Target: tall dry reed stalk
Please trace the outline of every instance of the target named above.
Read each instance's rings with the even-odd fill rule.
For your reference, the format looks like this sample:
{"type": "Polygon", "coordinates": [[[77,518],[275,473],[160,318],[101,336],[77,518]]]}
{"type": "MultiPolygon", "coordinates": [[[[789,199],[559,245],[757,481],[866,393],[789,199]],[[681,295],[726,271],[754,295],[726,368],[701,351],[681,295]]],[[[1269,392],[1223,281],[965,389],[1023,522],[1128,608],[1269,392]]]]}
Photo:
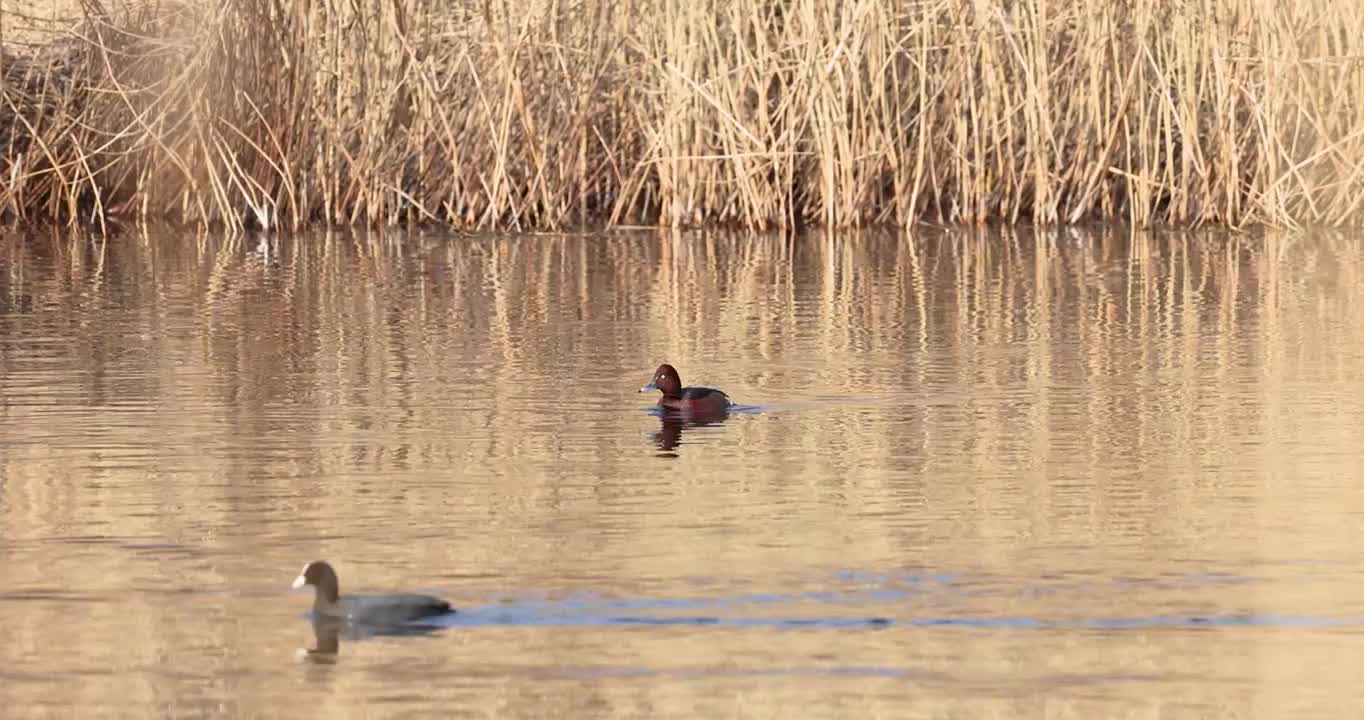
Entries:
{"type": "Polygon", "coordinates": [[[64,14],[57,0],[0,0],[0,214],[15,220],[89,221],[126,214],[191,223],[279,225],[427,223],[465,229],[547,229],[604,224],[789,226],[1001,222],[1070,223],[1101,219],[1180,224],[1342,224],[1358,222],[1364,181],[1364,12],[1359,0],[1277,3],[1243,0],[549,0],[446,3],[429,0],[156,0],[136,3],[78,0],[64,14]]]}

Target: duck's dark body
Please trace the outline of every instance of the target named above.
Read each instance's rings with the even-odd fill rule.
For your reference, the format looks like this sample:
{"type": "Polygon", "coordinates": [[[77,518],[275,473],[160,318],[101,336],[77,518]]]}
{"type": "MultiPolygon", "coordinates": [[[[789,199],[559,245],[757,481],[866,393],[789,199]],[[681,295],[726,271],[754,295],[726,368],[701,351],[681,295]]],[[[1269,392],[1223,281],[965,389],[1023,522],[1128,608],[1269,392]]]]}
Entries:
{"type": "Polygon", "coordinates": [[[662,364],[656,371],[652,383],[641,388],[641,392],[660,391],[661,395],[657,405],[664,409],[704,415],[723,413],[733,404],[725,392],[714,388],[696,386],[692,387],[683,387],[678,372],[670,364],[662,364]]]}

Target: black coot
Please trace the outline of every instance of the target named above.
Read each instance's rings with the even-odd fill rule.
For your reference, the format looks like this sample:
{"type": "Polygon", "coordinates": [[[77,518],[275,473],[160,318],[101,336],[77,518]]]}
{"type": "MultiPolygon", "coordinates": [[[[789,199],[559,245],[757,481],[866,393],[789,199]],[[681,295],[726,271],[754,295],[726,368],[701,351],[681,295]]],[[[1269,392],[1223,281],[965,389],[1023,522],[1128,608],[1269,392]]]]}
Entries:
{"type": "Polygon", "coordinates": [[[363,595],[340,596],[337,575],[327,562],[319,560],[306,564],[291,586],[297,589],[309,584],[315,587],[314,610],[318,619],[331,619],[366,625],[394,625],[422,618],[454,612],[448,602],[431,596],[415,594],[363,595]]]}

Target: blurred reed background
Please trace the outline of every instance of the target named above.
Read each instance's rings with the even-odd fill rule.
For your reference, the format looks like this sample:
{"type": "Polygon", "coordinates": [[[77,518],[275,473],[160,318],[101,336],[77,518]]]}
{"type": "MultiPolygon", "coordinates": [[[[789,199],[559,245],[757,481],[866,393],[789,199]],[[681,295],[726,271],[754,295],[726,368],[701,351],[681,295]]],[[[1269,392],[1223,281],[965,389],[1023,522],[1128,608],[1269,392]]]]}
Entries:
{"type": "Polygon", "coordinates": [[[1017,221],[1327,225],[1357,222],[1364,183],[1364,6],[1357,0],[1275,3],[1246,0],[1076,0],[546,0],[449,3],[426,0],[152,0],[0,0],[0,213],[12,220],[97,221],[111,215],[136,215],[201,225],[426,224],[451,228],[524,230],[609,225],[774,227],[1017,221]]]}

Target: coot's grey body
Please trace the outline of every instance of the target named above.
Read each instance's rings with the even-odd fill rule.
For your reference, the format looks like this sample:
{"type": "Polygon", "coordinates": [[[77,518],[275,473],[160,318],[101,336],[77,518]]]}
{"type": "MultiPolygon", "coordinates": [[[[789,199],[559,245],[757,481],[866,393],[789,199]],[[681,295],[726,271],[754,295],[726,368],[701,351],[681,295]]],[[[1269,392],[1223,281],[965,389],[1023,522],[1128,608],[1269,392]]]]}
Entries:
{"type": "Polygon", "coordinates": [[[314,603],[314,610],[319,617],[335,618],[362,624],[395,624],[448,613],[452,611],[448,602],[430,596],[414,594],[392,595],[352,595],[341,598],[334,604],[314,603]]]}
{"type": "Polygon", "coordinates": [[[294,589],[308,584],[315,586],[314,611],[318,619],[330,619],[365,625],[394,625],[433,616],[455,612],[447,602],[432,596],[415,594],[369,595],[356,595],[340,596],[338,579],[332,567],[324,561],[315,561],[307,564],[293,584],[294,589]]]}

